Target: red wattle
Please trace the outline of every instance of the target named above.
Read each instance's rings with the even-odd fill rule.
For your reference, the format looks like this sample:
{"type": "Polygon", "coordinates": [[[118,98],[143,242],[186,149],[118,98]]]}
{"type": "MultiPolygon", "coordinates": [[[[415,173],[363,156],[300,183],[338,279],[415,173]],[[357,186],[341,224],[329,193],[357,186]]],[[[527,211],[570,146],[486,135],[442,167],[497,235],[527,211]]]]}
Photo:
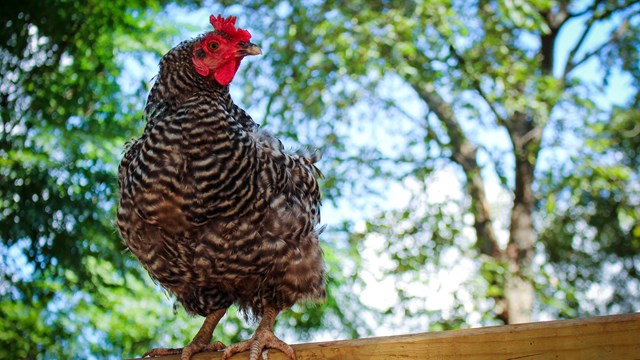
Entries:
{"type": "Polygon", "coordinates": [[[240,61],[229,61],[223,65],[214,72],[214,76],[215,80],[219,82],[222,85],[228,85],[233,79],[240,65],[240,61]]]}

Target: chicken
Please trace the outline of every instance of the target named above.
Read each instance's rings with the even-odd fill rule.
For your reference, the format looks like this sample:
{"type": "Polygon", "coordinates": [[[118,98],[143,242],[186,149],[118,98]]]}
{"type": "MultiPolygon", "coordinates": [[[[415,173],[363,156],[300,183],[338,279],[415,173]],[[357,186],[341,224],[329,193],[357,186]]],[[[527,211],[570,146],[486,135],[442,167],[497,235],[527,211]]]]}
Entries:
{"type": "Polygon", "coordinates": [[[261,54],[260,48],[250,42],[250,32],[235,27],[236,18],[211,15],[210,20],[214,30],[194,39],[182,42],[162,57],[158,76],[150,92],[145,109],[146,126],[140,138],[128,144],[118,172],[120,195],[117,216],[117,226],[127,246],[153,278],[171,293],[187,312],[205,317],[205,322],[190,344],[180,349],[152,349],[145,356],[179,355],[185,360],[197,352],[224,350],[223,359],[250,349],[250,359],[256,360],[265,348],[279,349],[292,359],[296,356],[291,347],[273,334],[274,321],[279,313],[302,300],[320,301],[325,297],[325,267],[319,242],[320,194],[317,180],[321,175],[314,163],[321,157],[318,151],[304,150],[291,153],[286,151],[278,139],[260,128],[230,97],[229,87],[244,56],[261,54]],[[212,331],[233,303],[249,317],[262,319],[250,340],[226,347],[219,342],[212,342],[212,331]]]}

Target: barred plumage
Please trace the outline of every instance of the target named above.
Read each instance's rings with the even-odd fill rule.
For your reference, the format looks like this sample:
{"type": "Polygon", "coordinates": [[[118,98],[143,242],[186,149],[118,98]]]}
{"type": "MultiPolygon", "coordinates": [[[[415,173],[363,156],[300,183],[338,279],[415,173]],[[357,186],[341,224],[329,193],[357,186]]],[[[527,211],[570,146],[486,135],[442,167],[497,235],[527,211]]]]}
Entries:
{"type": "MultiPolygon", "coordinates": [[[[178,45],[161,59],[159,74],[148,98],[145,113],[147,124],[141,137],[128,145],[118,173],[120,192],[117,225],[128,247],[155,280],[174,294],[188,312],[217,319],[232,304],[268,322],[280,311],[303,299],[323,299],[325,295],[325,269],[318,240],[320,195],[317,179],[321,175],[315,165],[320,153],[311,151],[286,152],[278,139],[259,128],[249,116],[232,101],[226,84],[220,84],[217,77],[203,76],[195,65],[207,48],[198,49],[212,37],[223,35],[217,26],[215,31],[178,45]]],[[[261,345],[279,348],[291,356],[287,349],[266,341],[261,345]]],[[[249,55],[247,47],[255,46],[247,41],[238,42],[249,55]]],[[[224,353],[226,357],[247,347],[237,347],[224,353]]],[[[217,22],[230,20],[212,17],[212,26],[217,22]]],[[[157,350],[150,355],[167,354],[157,350]]]]}

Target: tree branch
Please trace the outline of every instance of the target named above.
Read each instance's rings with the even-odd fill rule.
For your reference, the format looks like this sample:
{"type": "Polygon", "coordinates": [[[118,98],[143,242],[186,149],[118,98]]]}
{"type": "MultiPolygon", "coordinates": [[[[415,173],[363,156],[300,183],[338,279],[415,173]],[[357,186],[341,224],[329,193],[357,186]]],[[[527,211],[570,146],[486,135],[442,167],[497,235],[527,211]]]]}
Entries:
{"type": "Polygon", "coordinates": [[[571,18],[582,16],[592,11],[593,11],[594,15],[593,15],[592,19],[597,20],[603,20],[608,18],[614,14],[619,11],[624,10],[633,5],[640,3],[640,1],[636,0],[632,0],[625,3],[619,6],[610,8],[611,9],[606,9],[600,13],[596,13],[597,7],[602,3],[606,4],[606,1],[600,0],[596,0],[592,6],[578,13],[570,13],[569,16],[571,18]]]}
{"type": "Polygon", "coordinates": [[[497,110],[493,104],[489,99],[487,95],[482,88],[479,81],[465,70],[466,61],[457,51],[453,44],[449,43],[445,38],[448,44],[450,52],[458,62],[460,66],[460,68],[467,76],[471,78],[472,84],[474,88],[481,97],[487,104],[494,115],[498,124],[503,124],[505,123],[504,119],[497,110]]]}
{"type": "MultiPolygon", "coordinates": [[[[562,78],[563,82],[565,80],[572,67],[573,60],[576,54],[581,47],[590,31],[596,20],[593,16],[587,23],[585,29],[581,35],[578,41],[569,53],[568,57],[566,61],[562,78]]],[[[600,1],[596,1],[593,6],[587,9],[586,12],[593,11],[594,13],[600,1]]]]}
{"type": "Polygon", "coordinates": [[[596,11],[598,5],[604,1],[602,0],[596,0],[593,4],[592,6],[589,6],[585,8],[585,10],[575,13],[569,13],[568,17],[571,18],[580,17],[592,11],[595,12],[595,9],[596,11]]]}
{"type": "Polygon", "coordinates": [[[553,71],[555,50],[555,42],[561,28],[567,21],[569,19],[568,4],[562,1],[555,12],[553,8],[541,13],[549,28],[549,32],[545,33],[541,32],[540,37],[541,44],[539,54],[542,56],[541,67],[543,74],[548,75],[552,75],[553,71]]]}
{"type": "Polygon", "coordinates": [[[597,13],[597,6],[604,1],[595,1],[593,5],[584,11],[578,13],[570,14],[568,18],[578,17],[593,11],[593,15],[588,21],[585,29],[576,44],[570,52],[565,65],[565,69],[563,73],[562,80],[564,81],[570,72],[612,43],[618,40],[622,36],[623,30],[621,32],[621,27],[627,28],[629,20],[632,16],[637,15],[638,11],[635,12],[628,16],[618,28],[607,42],[603,43],[599,48],[587,54],[579,61],[574,63],[574,58],[582,46],[592,27],[596,22],[607,19],[615,13],[625,9],[635,4],[640,3],[638,0],[634,0],[626,3],[621,6],[608,9],[600,13],[597,13]]]}
{"type": "MultiPolygon", "coordinates": [[[[614,43],[620,39],[628,28],[631,15],[623,20],[623,21],[613,33],[609,39],[603,43],[597,48],[587,53],[579,60],[575,62],[572,62],[575,55],[575,52],[572,50],[567,61],[567,62],[563,76],[563,81],[567,77],[570,72],[588,60],[592,57],[600,52],[608,46],[614,43]]],[[[578,44],[573,50],[578,50],[578,45],[580,45],[584,39],[581,38],[578,44]]],[[[586,37],[586,30],[583,36],[586,37]]]]}
{"type": "Polygon", "coordinates": [[[475,221],[474,225],[476,232],[478,249],[481,253],[491,256],[496,259],[502,258],[502,252],[499,246],[493,226],[489,203],[486,194],[483,180],[481,174],[481,169],[477,162],[476,155],[476,148],[468,141],[452,108],[434,88],[433,83],[423,83],[418,79],[405,75],[405,79],[442,123],[450,140],[448,146],[452,153],[450,158],[462,167],[467,179],[467,190],[472,200],[471,206],[475,221]]]}

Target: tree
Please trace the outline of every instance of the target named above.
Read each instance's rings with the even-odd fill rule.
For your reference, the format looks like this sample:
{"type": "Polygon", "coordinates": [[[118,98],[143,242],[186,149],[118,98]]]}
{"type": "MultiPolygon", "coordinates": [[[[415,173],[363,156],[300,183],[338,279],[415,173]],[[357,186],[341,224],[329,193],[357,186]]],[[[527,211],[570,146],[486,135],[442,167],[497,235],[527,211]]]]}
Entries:
{"type": "MultiPolygon", "coordinates": [[[[4,4],[0,22],[0,164],[0,287],[0,358],[65,358],[128,357],[140,355],[153,346],[181,346],[192,337],[201,320],[173,313],[170,300],[153,284],[134,258],[128,253],[113,224],[117,190],[116,171],[125,141],[140,134],[144,125],[142,110],[151,79],[122,71],[131,64],[158,62],[159,57],[184,38],[178,31],[186,24],[176,24],[163,9],[171,3],[164,1],[31,1],[23,2],[11,1],[4,4]]],[[[309,338],[309,329],[331,325],[330,333],[359,334],[357,314],[342,313],[334,297],[323,307],[314,307],[308,312],[298,306],[281,318],[285,329],[298,328],[294,336],[290,330],[288,336],[295,339],[309,338]]],[[[248,337],[251,331],[242,326],[242,318],[231,311],[216,334],[218,339],[228,342],[248,337]]],[[[335,292],[349,280],[338,275],[331,278],[329,292],[335,292]]],[[[337,268],[337,255],[328,248],[326,252],[330,268],[337,268]]]]}
{"type": "MultiPolygon", "coordinates": [[[[432,329],[527,320],[532,312],[557,318],[636,310],[640,243],[638,170],[638,2],[630,1],[579,3],[564,1],[432,1],[421,3],[406,1],[392,6],[387,2],[251,1],[221,9],[204,4],[213,11],[237,16],[265,51],[263,59],[242,63],[246,81],[234,81],[234,95],[264,126],[286,138],[288,145],[303,143],[323,147],[325,218],[339,207],[357,213],[358,221],[345,221],[324,233],[330,278],[328,303],[305,311],[297,306],[279,320],[289,339],[307,340],[318,327],[327,336],[362,336],[371,332],[370,325],[388,322],[425,331],[425,317],[432,329]],[[383,276],[395,280],[398,300],[380,315],[359,303],[366,276],[383,276]],[[453,294],[452,303],[442,308],[429,307],[434,275],[448,276],[457,269],[474,274],[453,294]],[[620,75],[629,76],[632,92],[612,108],[596,96],[620,75]],[[434,196],[431,185],[445,170],[460,180],[463,197],[434,196]],[[382,264],[366,264],[365,252],[379,252],[382,264]],[[602,82],[592,82],[582,70],[603,72],[602,82]],[[605,29],[605,39],[591,38],[597,29],[605,29]],[[409,201],[398,201],[393,195],[411,193],[409,201]],[[503,188],[497,192],[489,186],[497,180],[503,188]],[[594,289],[611,296],[592,297],[594,289]],[[507,201],[494,202],[496,192],[507,201]]],[[[141,111],[150,79],[122,77],[126,62],[158,57],[183,38],[162,1],[88,1],[10,2],[3,5],[0,36],[0,197],[0,357],[35,358],[131,357],[153,346],[181,346],[190,338],[201,320],[172,315],[168,302],[125,250],[113,227],[116,185],[115,171],[124,141],[139,134],[143,125],[141,111]]],[[[231,314],[215,336],[227,342],[249,335],[241,329],[241,319],[231,314]]]]}
{"type": "Polygon", "coordinates": [[[456,295],[450,314],[434,313],[435,328],[465,325],[465,315],[475,309],[483,324],[529,322],[533,313],[561,317],[637,309],[640,304],[637,291],[639,260],[637,163],[613,165],[612,160],[636,154],[631,140],[637,125],[638,33],[640,5],[637,1],[432,1],[421,2],[265,1],[250,2],[237,12],[256,21],[252,25],[263,36],[269,68],[251,63],[254,81],[247,86],[246,99],[263,99],[264,120],[298,133],[305,123],[302,141],[324,147],[328,169],[329,199],[381,192],[392,183],[414,186],[413,201],[397,210],[381,209],[379,218],[371,217],[360,234],[349,226],[351,244],[366,252],[369,238],[382,235],[385,241],[381,252],[387,275],[396,277],[400,303],[387,311],[414,315],[429,310],[408,287],[427,281],[423,273],[443,265],[444,253],[472,259],[470,267],[477,275],[456,295]],[[467,195],[461,199],[425,204],[430,178],[441,169],[454,167],[467,195]],[[629,98],[616,109],[600,104],[594,91],[605,91],[613,75],[621,73],[634,80],[629,98]],[[504,220],[487,194],[487,184],[498,180],[512,203],[504,220]],[[595,306],[598,301],[586,295],[614,271],[616,280],[604,307],[595,306]],[[602,81],[593,82],[588,72],[602,72],[602,81]],[[565,273],[567,266],[579,270],[579,277],[565,273]],[[363,131],[374,137],[368,143],[361,140],[363,131]],[[464,234],[467,225],[473,225],[471,237],[464,234]],[[475,306],[465,309],[464,297],[475,306]],[[621,264],[623,271],[611,270],[621,264]]]}
{"type": "Polygon", "coordinates": [[[124,247],[112,224],[116,190],[115,171],[123,142],[133,134],[140,121],[144,89],[139,85],[127,93],[119,88],[120,65],[116,58],[125,54],[137,55],[144,51],[157,53],[163,43],[146,38],[160,39],[169,37],[171,32],[151,20],[160,7],[160,2],[72,2],[68,1],[24,2],[13,1],[3,4],[0,37],[0,154],[0,254],[2,261],[0,272],[0,312],[3,320],[0,324],[0,358],[85,358],[89,356],[117,356],[140,350],[157,336],[143,325],[168,317],[171,311],[162,311],[160,294],[148,296],[149,282],[131,258],[122,254],[124,247]],[[128,302],[149,313],[124,306],[128,302]],[[136,326],[123,325],[129,320],[137,320],[136,326]]]}

